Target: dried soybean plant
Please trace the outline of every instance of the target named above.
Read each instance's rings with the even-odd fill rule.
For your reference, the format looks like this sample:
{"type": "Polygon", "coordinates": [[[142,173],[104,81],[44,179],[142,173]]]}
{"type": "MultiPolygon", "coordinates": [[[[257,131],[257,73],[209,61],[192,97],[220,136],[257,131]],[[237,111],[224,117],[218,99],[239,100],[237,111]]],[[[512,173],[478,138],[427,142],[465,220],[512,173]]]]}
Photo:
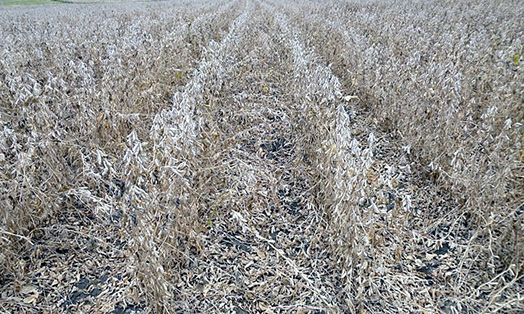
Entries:
{"type": "MultiPolygon", "coordinates": [[[[389,133],[390,143],[403,156],[393,168],[398,168],[407,161],[420,182],[428,182],[424,190],[432,189],[425,196],[427,205],[413,212],[414,206],[407,213],[408,225],[415,229],[401,231],[403,242],[395,241],[391,235],[385,238],[394,248],[391,253],[419,261],[420,276],[432,282],[437,278],[441,286],[434,289],[435,303],[427,305],[445,311],[520,311],[521,298],[518,292],[523,282],[522,269],[524,262],[521,248],[523,241],[522,182],[522,95],[521,68],[523,10],[513,1],[504,1],[494,5],[485,3],[441,2],[428,6],[424,2],[410,1],[398,6],[386,1],[333,1],[324,6],[313,2],[283,7],[310,37],[304,36],[304,42],[310,43],[341,79],[344,89],[359,98],[359,109],[364,111],[370,123],[389,133]],[[423,258],[404,255],[402,247],[429,253],[426,257],[430,259],[444,255],[448,261],[431,262],[429,268],[423,258]]],[[[369,226],[361,231],[376,233],[369,226]]],[[[402,205],[409,205],[408,199],[402,199],[402,205]]],[[[365,265],[373,263],[369,256],[365,265]]]]}
{"type": "Polygon", "coordinates": [[[130,169],[137,169],[147,164],[151,167],[137,177],[133,193],[128,194],[128,210],[136,215],[138,224],[134,231],[132,249],[137,255],[135,261],[138,283],[148,295],[146,299],[160,307],[162,311],[169,312],[174,296],[178,265],[186,263],[185,259],[191,247],[199,248],[198,232],[203,229],[199,217],[205,209],[201,203],[202,194],[213,194],[213,186],[201,181],[202,168],[207,166],[202,156],[209,156],[208,148],[201,143],[207,135],[202,133],[203,125],[207,123],[206,118],[200,113],[210,95],[220,90],[223,78],[223,63],[228,51],[234,43],[235,38],[242,29],[249,15],[249,8],[242,3],[236,1],[234,11],[224,10],[221,14],[241,11],[236,18],[220,16],[224,21],[229,21],[229,30],[218,43],[212,41],[203,53],[190,79],[181,91],[174,94],[172,107],[156,114],[151,127],[149,139],[152,151],[147,156],[151,159],[146,164],[140,155],[145,145],[133,133],[130,139],[134,142],[126,155],[132,160],[130,169]],[[141,181],[147,182],[146,189],[142,187],[141,181]]]}
{"type": "MultiPolygon", "coordinates": [[[[192,168],[196,162],[191,154],[183,153],[189,147],[199,147],[187,136],[176,139],[155,127],[159,112],[174,105],[175,110],[181,96],[175,91],[191,85],[193,67],[198,63],[203,45],[221,38],[240,9],[241,2],[230,1],[219,4],[201,2],[170,4],[111,4],[95,7],[88,14],[84,6],[63,6],[60,11],[51,8],[11,10],[3,16],[1,56],[2,81],[0,85],[2,133],[0,138],[2,194],[0,216],[0,265],[2,282],[25,281],[32,270],[23,260],[35,252],[35,241],[51,244],[38,246],[52,249],[53,235],[48,231],[72,221],[79,221],[94,238],[105,229],[112,233],[100,237],[118,238],[127,252],[131,287],[138,287],[138,300],[148,300],[167,310],[166,300],[174,292],[168,286],[182,260],[177,252],[186,250],[185,242],[195,230],[198,222],[188,205],[192,168]]],[[[191,123],[192,113],[182,111],[182,118],[191,123]]]]}
{"type": "MultiPolygon", "coordinates": [[[[50,309],[33,305],[25,293],[29,282],[42,280],[39,271],[66,267],[72,273],[90,251],[95,264],[118,261],[112,266],[121,278],[120,288],[100,297],[101,309],[115,308],[118,303],[135,303],[152,312],[174,312],[183,267],[197,272],[196,259],[212,243],[198,232],[212,228],[213,219],[223,214],[241,224],[241,207],[250,204],[253,217],[268,204],[262,194],[276,189],[274,169],[287,166],[286,173],[303,175],[308,183],[309,209],[324,213],[319,223],[327,222],[333,270],[342,270],[344,305],[333,306],[335,298],[323,297],[317,282],[282,249],[274,250],[301,278],[297,281],[325,308],[360,312],[430,312],[435,313],[522,312],[524,219],[522,81],[524,10],[518,1],[417,1],[360,0],[300,1],[200,1],[59,6],[52,8],[15,8],[0,16],[0,190],[0,283],[4,288],[0,300],[22,311],[44,312],[50,309]],[[248,153],[265,136],[276,136],[277,130],[262,130],[267,123],[293,137],[293,164],[274,165],[248,153]],[[249,73],[274,56],[284,63],[278,69],[291,74],[249,73]],[[276,103],[270,108],[256,108],[257,96],[276,103]],[[270,124],[278,109],[285,113],[285,123],[270,124]],[[272,75],[274,88],[255,81],[272,75]],[[48,253],[75,251],[74,258],[48,253]],[[275,41],[260,48],[269,33],[275,41]],[[278,43],[276,56],[266,53],[278,43]],[[253,131],[260,131],[255,140],[247,138],[253,131]],[[27,302],[11,303],[22,295],[27,302]],[[57,259],[68,266],[56,266],[57,259]]],[[[58,286],[40,293],[60,299],[78,279],[66,274],[58,286]]],[[[272,244],[251,225],[239,228],[262,242],[252,245],[263,247],[272,244]]],[[[64,311],[76,309],[62,304],[64,311]]]]}
{"type": "Polygon", "coordinates": [[[372,280],[368,273],[369,267],[376,266],[370,258],[370,251],[374,238],[369,230],[380,229],[382,225],[370,211],[365,211],[359,204],[361,199],[365,197],[368,171],[372,167],[375,138],[373,133],[369,133],[363,146],[353,134],[355,127],[352,120],[353,112],[344,105],[353,97],[342,94],[339,81],[326,66],[321,65],[312,51],[304,47],[300,34],[289,22],[285,16],[279,15],[282,31],[287,37],[292,47],[296,80],[304,85],[298,85],[297,100],[301,105],[297,110],[303,120],[307,153],[312,159],[317,171],[312,175],[318,179],[317,200],[328,216],[333,251],[338,261],[346,270],[347,282],[353,287],[349,287],[351,299],[347,300],[349,308],[354,311],[358,309],[358,303],[366,299],[371,291],[376,295],[379,291],[363,290],[372,280]]]}

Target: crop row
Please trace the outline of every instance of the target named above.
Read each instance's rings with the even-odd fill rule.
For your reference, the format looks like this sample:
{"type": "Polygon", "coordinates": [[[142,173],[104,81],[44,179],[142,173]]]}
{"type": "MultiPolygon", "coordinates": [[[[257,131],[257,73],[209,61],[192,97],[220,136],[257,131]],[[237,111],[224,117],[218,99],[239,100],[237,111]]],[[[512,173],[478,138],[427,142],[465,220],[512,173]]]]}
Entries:
{"type": "MultiPolygon", "coordinates": [[[[229,43],[232,35],[226,35],[231,24],[243,4],[237,0],[218,4],[200,2],[185,6],[168,6],[164,4],[133,4],[119,11],[120,4],[110,4],[88,11],[81,6],[65,7],[60,11],[46,8],[34,13],[29,9],[14,10],[2,16],[1,35],[4,39],[0,47],[2,80],[0,87],[2,132],[0,139],[1,190],[3,194],[0,213],[1,247],[0,260],[1,280],[17,279],[28,270],[18,261],[35,248],[30,239],[60,221],[72,212],[106,226],[117,225],[113,236],[121,235],[129,255],[137,260],[132,284],[139,288],[139,294],[158,299],[165,295],[169,276],[161,266],[175,263],[177,247],[173,245],[189,226],[194,216],[181,213],[193,160],[178,149],[180,143],[190,150],[193,145],[191,134],[177,140],[166,134],[176,121],[164,124],[162,131],[155,126],[160,117],[181,117],[191,128],[193,116],[188,110],[180,110],[180,94],[199,99],[199,84],[212,82],[214,73],[207,63],[216,61],[205,48],[210,41],[223,39],[229,43]],[[151,283],[142,275],[150,272],[158,276],[151,283]],[[159,220],[170,216],[181,217],[160,225],[159,220]],[[158,241],[167,241],[161,248],[158,241]],[[70,16],[83,16],[76,20],[70,16]]],[[[235,24],[241,23],[247,18],[244,12],[235,24]]]]}
{"type": "MultiPolygon", "coordinates": [[[[454,311],[486,311],[509,310],[519,303],[518,289],[524,260],[518,244],[523,242],[522,231],[524,220],[522,213],[522,140],[522,72],[521,57],[523,53],[522,12],[511,0],[492,5],[481,2],[445,2],[428,6],[426,2],[412,1],[393,6],[384,1],[347,3],[332,1],[326,6],[312,2],[279,6],[304,33],[299,39],[317,52],[339,78],[344,91],[359,98],[355,103],[382,132],[389,133],[398,152],[410,161],[412,170],[419,180],[428,180],[452,201],[439,211],[430,213],[431,207],[426,208],[428,217],[437,217],[422,224],[415,231],[437,233],[437,240],[456,244],[456,279],[446,284],[459,294],[472,296],[468,298],[443,292],[448,299],[442,307],[454,311]],[[486,286],[497,287],[486,294],[486,286]]],[[[353,214],[344,219],[350,227],[356,219],[367,221],[353,214]]],[[[404,245],[416,239],[403,231],[404,245]]],[[[394,246],[403,244],[394,242],[392,235],[388,241],[394,246]]],[[[336,189],[339,195],[348,189],[336,189]]],[[[408,217],[418,217],[416,213],[408,213],[408,217]]],[[[406,285],[394,289],[402,292],[406,285]]],[[[442,202],[436,196],[432,202],[442,202]]],[[[361,230],[370,230],[370,225],[361,230]]]]}

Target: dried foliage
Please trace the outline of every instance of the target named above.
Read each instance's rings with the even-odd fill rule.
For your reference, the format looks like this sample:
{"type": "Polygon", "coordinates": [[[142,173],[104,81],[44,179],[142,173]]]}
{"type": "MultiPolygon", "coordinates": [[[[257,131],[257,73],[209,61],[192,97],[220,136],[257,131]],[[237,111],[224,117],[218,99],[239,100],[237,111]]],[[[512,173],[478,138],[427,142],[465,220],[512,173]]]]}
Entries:
{"type": "MultiPolygon", "coordinates": [[[[95,10],[81,6],[64,6],[59,10],[52,8],[42,10],[28,9],[13,10],[2,16],[2,123],[3,131],[1,139],[2,185],[1,227],[2,233],[2,280],[22,279],[28,267],[23,261],[35,248],[36,244],[51,236],[47,230],[53,226],[88,219],[95,228],[88,236],[98,236],[105,246],[105,231],[120,236],[119,240],[110,239],[113,250],[124,250],[129,261],[126,272],[131,273],[130,286],[138,289],[137,296],[156,301],[159,307],[165,307],[173,294],[168,282],[177,277],[176,266],[180,264],[179,251],[183,251],[195,231],[196,215],[188,194],[192,184],[191,175],[198,163],[187,150],[191,134],[177,135],[177,128],[190,128],[194,116],[187,110],[181,110],[179,89],[199,88],[193,81],[192,69],[201,62],[204,43],[221,38],[240,9],[240,3],[230,2],[219,5],[199,3],[169,5],[163,4],[134,5],[118,4],[99,7],[95,10]]],[[[68,250],[83,249],[70,243],[68,250]]]]}
{"type": "MultiPolygon", "coordinates": [[[[377,143],[397,150],[401,160],[378,160],[372,156],[382,153],[374,147],[375,135],[365,126],[360,142],[351,138],[363,119],[347,117],[336,104],[322,119],[335,122],[314,145],[326,144],[319,157],[331,178],[322,173],[318,175],[328,189],[324,194],[324,204],[334,220],[335,248],[349,274],[354,298],[353,308],[383,311],[392,303],[391,311],[414,312],[426,307],[447,312],[521,312],[524,258],[523,251],[523,149],[523,105],[521,56],[524,51],[522,25],[524,13],[516,2],[506,1],[491,5],[481,2],[468,3],[441,1],[430,5],[419,0],[393,5],[385,1],[364,1],[345,3],[334,1],[327,6],[315,4],[281,6],[304,32],[298,40],[316,51],[342,81],[344,88],[357,102],[349,111],[356,109],[365,113],[367,122],[387,134],[380,140],[396,143],[377,143]],[[436,190],[425,192],[424,199],[434,204],[421,208],[412,204],[413,195],[406,194],[399,180],[399,168],[405,168],[436,190]],[[413,259],[414,268],[425,275],[406,274],[405,258],[413,259]],[[384,195],[381,184],[391,190],[384,195]],[[428,282],[439,286],[428,289],[428,282]],[[333,139],[326,141],[330,133],[333,139]]],[[[335,77],[326,70],[323,81],[336,88],[335,77]]],[[[329,102],[330,95],[323,86],[318,93],[329,102]]],[[[318,116],[318,107],[310,109],[318,116]]]]}
{"type": "Polygon", "coordinates": [[[518,1],[404,1],[268,1],[234,0],[218,3],[203,1],[77,5],[4,9],[0,18],[0,255],[0,312],[168,313],[172,312],[299,313],[517,313],[523,311],[524,260],[523,69],[524,10],[518,1]]]}

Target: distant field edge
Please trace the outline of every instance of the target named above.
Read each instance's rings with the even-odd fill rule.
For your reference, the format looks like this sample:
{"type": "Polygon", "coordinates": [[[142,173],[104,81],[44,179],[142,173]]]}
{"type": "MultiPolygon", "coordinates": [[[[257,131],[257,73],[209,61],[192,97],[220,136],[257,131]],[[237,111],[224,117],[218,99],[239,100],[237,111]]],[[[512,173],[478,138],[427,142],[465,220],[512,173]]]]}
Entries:
{"type": "Polygon", "coordinates": [[[3,7],[20,6],[33,5],[56,4],[66,3],[73,4],[78,4],[101,3],[105,3],[128,2],[160,2],[166,0],[0,0],[0,8],[3,7]]]}

